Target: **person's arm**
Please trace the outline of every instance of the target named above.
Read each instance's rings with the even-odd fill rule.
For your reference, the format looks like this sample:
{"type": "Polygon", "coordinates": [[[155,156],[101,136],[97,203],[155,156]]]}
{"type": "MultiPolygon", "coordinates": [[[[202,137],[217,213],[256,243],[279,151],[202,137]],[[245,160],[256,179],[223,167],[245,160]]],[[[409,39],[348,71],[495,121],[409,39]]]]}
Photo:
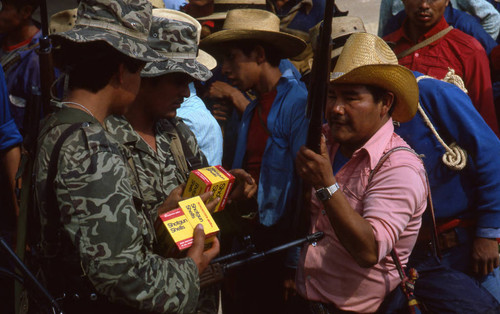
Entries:
{"type": "Polygon", "coordinates": [[[464,59],[464,82],[469,96],[477,110],[496,135],[500,136],[497,117],[494,104],[490,70],[488,58],[484,50],[476,40],[474,40],[469,44],[476,46],[476,53],[464,59]]]}
{"type": "MultiPolygon", "coordinates": [[[[329,220],[340,242],[358,264],[359,266],[368,268],[374,265],[388,254],[418,209],[423,209],[426,201],[426,189],[425,180],[416,168],[404,165],[400,165],[381,170],[377,173],[365,195],[358,197],[364,197],[362,216],[351,207],[341,189],[337,190],[329,200],[323,202],[329,220]]],[[[316,154],[303,146],[296,157],[297,169],[302,178],[316,189],[330,186],[336,183],[323,137],[321,145],[321,154],[316,154]]]]}
{"type": "Polygon", "coordinates": [[[495,7],[485,0],[456,0],[460,10],[464,11],[476,17],[480,20],[482,26],[487,33],[495,40],[498,36],[500,29],[500,14],[495,8],[495,7]]]}
{"type": "Polygon", "coordinates": [[[212,83],[210,87],[208,92],[208,96],[212,98],[225,99],[229,101],[237,110],[240,115],[244,112],[250,101],[243,93],[236,88],[232,86],[227,83],[221,81],[217,81],[212,83]]]}
{"type": "MultiPolygon", "coordinates": [[[[137,203],[133,201],[134,190],[130,176],[130,170],[120,154],[112,150],[84,151],[75,152],[67,150],[62,157],[56,182],[56,193],[64,226],[79,253],[83,269],[98,292],[104,294],[113,301],[127,304],[141,310],[160,312],[189,312],[195,309],[199,292],[199,275],[207,265],[209,260],[217,254],[219,249],[217,239],[211,249],[204,251],[198,247],[200,242],[197,238],[194,245],[187,253],[188,258],[176,259],[166,259],[152,253],[148,239],[152,232],[141,209],[135,207],[137,203]]],[[[195,237],[200,238],[200,230],[195,230],[195,237]]],[[[92,140],[92,135],[86,135],[92,140]]]]}
{"type": "Polygon", "coordinates": [[[16,199],[15,188],[15,179],[17,171],[19,167],[21,156],[21,151],[20,146],[16,145],[17,146],[12,147],[1,153],[1,173],[5,175],[3,178],[7,181],[5,183],[8,188],[11,199],[9,199],[8,204],[12,203],[12,207],[7,205],[7,208],[14,208],[17,216],[19,209],[16,199]]]}
{"type": "Polygon", "coordinates": [[[449,134],[458,145],[466,151],[469,157],[467,166],[463,171],[473,171],[469,174],[464,173],[460,180],[465,181],[473,180],[471,184],[474,188],[475,201],[473,205],[477,219],[476,238],[473,244],[472,261],[473,261],[472,270],[480,274],[498,264],[498,244],[495,238],[500,238],[500,167],[498,163],[498,157],[500,153],[500,141],[474,107],[469,97],[454,85],[442,82],[421,80],[419,84],[421,92],[421,102],[439,132],[445,134],[449,134]]]}

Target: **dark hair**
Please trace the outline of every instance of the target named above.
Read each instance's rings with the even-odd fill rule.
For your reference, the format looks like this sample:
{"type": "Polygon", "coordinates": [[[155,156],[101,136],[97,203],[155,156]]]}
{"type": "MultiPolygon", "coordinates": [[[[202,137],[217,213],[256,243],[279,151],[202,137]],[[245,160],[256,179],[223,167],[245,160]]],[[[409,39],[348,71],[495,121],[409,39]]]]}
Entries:
{"type": "Polygon", "coordinates": [[[276,48],[265,42],[257,40],[240,40],[229,43],[229,46],[238,48],[242,50],[242,51],[247,57],[251,55],[252,51],[259,45],[263,47],[265,54],[266,60],[270,65],[274,67],[278,67],[280,63],[282,58],[276,48]]]}
{"type": "Polygon", "coordinates": [[[145,62],[132,58],[121,53],[110,45],[103,41],[99,41],[87,43],[76,43],[66,40],[62,40],[59,47],[54,49],[54,64],[69,76],[69,90],[80,88],[96,93],[107,85],[110,81],[113,75],[117,73],[120,65],[123,64],[128,71],[132,73],[137,73],[141,68],[145,62]]]}
{"type": "MultiPolygon", "coordinates": [[[[377,103],[383,100],[383,99],[389,91],[383,88],[377,86],[371,85],[366,85],[367,90],[368,89],[372,96],[375,103],[377,103]]],[[[396,104],[396,98],[394,98],[391,107],[390,107],[388,112],[389,116],[391,116],[395,108],[396,104]]]]}

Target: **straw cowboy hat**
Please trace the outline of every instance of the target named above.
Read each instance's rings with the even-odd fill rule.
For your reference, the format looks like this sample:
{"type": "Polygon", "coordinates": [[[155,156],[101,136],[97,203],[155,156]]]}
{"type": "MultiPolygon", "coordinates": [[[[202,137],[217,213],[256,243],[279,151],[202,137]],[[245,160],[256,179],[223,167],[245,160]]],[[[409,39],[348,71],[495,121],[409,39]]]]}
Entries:
{"type": "Polygon", "coordinates": [[[151,62],[147,64],[141,73],[141,77],[152,77],[159,76],[170,73],[185,73],[198,80],[205,81],[209,79],[212,75],[211,71],[217,64],[214,58],[207,53],[197,48],[200,40],[201,25],[196,19],[185,13],[179,11],[167,9],[153,9],[153,19],[148,40],[149,45],[167,59],[165,61],[151,62]]]}
{"type": "Polygon", "coordinates": [[[224,20],[227,16],[228,11],[236,9],[257,9],[266,10],[266,0],[214,0],[214,12],[207,16],[202,17],[198,17],[197,20],[201,21],[212,20],[224,20]]]}
{"type": "Polygon", "coordinates": [[[147,41],[149,30],[151,25],[152,7],[151,3],[146,0],[120,0],[98,1],[83,0],[79,3],[75,25],[67,31],[50,34],[51,38],[55,41],[63,39],[78,43],[83,43],[99,41],[104,41],[122,53],[136,59],[148,62],[165,59],[147,45],[147,41]]]}
{"type": "Polygon", "coordinates": [[[208,36],[201,41],[201,46],[209,50],[217,50],[224,49],[219,45],[233,41],[248,40],[257,40],[266,43],[275,49],[282,58],[289,58],[299,54],[306,48],[306,43],[298,37],[280,31],[280,19],[274,14],[265,10],[251,9],[236,9],[228,12],[227,16],[221,31],[216,32],[208,36]]]}
{"type": "Polygon", "coordinates": [[[412,72],[403,66],[398,65],[398,61],[394,53],[386,43],[380,38],[374,35],[367,33],[356,33],[351,35],[345,44],[334,69],[330,77],[331,84],[356,84],[378,86],[394,93],[396,104],[392,115],[393,119],[399,122],[406,122],[412,119],[416,112],[419,99],[419,92],[417,82],[412,72]]]}

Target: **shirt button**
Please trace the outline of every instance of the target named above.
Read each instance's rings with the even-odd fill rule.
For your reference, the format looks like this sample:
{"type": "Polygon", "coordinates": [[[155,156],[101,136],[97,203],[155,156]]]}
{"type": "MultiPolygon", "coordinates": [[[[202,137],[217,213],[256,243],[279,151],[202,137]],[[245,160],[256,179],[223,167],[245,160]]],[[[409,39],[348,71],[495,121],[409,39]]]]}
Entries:
{"type": "Polygon", "coordinates": [[[307,277],[307,280],[311,280],[311,276],[309,274],[307,277]]]}
{"type": "Polygon", "coordinates": [[[419,57],[419,53],[417,51],[414,55],[415,57],[419,57]]]}
{"type": "Polygon", "coordinates": [[[326,215],[326,211],[324,210],[321,211],[323,215],[326,215]]]}

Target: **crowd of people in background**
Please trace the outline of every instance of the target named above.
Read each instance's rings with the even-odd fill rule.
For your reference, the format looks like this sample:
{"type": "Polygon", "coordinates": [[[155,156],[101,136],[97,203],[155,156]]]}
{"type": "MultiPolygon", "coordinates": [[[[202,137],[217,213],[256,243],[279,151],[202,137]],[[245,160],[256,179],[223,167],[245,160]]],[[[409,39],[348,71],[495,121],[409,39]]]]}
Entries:
{"type": "MultiPolygon", "coordinates": [[[[333,6],[330,41],[331,51],[319,149],[306,146],[310,129],[311,84],[318,84],[316,56],[326,47],[319,41],[328,0],[77,0],[72,9],[55,13],[44,26],[32,17],[40,5],[40,0],[0,0],[0,158],[1,201],[0,238],[17,250],[17,254],[67,313],[408,313],[408,292],[401,284],[407,280],[400,268],[426,271],[432,258],[438,257],[440,265],[466,276],[470,295],[482,295],[477,312],[500,313],[500,279],[499,256],[500,220],[500,4],[499,0],[381,0],[378,35],[367,33],[363,20],[333,6]],[[159,216],[178,208],[190,171],[219,164],[236,178],[225,210],[212,214],[221,232],[207,246],[202,225],[195,228],[191,248],[179,252],[159,216]],[[323,238],[294,246],[224,273],[224,278],[207,286],[199,280],[211,270],[212,259],[242,251],[264,252],[305,235],[322,231],[323,238]],[[49,37],[52,64],[44,67],[39,49],[49,37]],[[53,78],[48,95],[43,85],[53,78]],[[50,98],[50,106],[42,106],[44,97],[50,98]]],[[[14,285],[12,256],[0,253],[0,298],[0,313],[36,312],[45,306],[31,290],[14,285]]],[[[212,212],[219,199],[206,192],[200,196],[212,212]]]]}

